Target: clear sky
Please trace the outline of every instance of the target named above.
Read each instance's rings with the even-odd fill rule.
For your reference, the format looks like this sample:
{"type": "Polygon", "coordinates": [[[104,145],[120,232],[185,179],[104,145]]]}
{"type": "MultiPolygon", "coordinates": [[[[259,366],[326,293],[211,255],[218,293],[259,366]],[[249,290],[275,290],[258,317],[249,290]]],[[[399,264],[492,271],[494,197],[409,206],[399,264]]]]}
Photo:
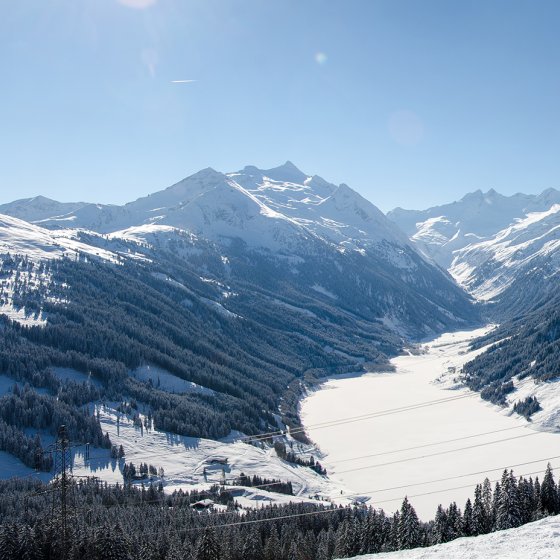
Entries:
{"type": "Polygon", "coordinates": [[[60,200],[122,203],[161,189],[202,168],[233,171],[250,164],[266,169],[290,160],[304,171],[337,183],[346,182],[385,211],[397,206],[421,208],[461,198],[468,191],[493,188],[504,194],[560,188],[560,1],[477,0],[19,0],[0,3],[0,203],[39,194],[60,200]]]}

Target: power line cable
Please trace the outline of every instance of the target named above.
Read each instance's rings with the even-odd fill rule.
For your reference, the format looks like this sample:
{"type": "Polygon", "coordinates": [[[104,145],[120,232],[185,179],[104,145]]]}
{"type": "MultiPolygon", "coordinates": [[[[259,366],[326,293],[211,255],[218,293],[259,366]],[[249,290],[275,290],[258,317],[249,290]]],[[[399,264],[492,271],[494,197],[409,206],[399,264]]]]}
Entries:
{"type": "Polygon", "coordinates": [[[403,459],[373,465],[358,467],[336,472],[333,474],[342,474],[386,466],[416,460],[453,453],[466,450],[472,449],[505,442],[519,439],[541,434],[541,432],[533,432],[531,433],[512,437],[489,442],[482,443],[470,446],[449,450],[403,459]]]}

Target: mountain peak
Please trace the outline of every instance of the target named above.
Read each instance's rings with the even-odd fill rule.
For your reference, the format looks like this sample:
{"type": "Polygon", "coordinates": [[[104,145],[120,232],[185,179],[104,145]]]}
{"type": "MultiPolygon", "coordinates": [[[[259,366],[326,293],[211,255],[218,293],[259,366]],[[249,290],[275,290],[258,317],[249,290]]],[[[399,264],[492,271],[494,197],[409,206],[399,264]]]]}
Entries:
{"type": "Polygon", "coordinates": [[[274,180],[297,183],[302,183],[309,177],[296,167],[292,162],[288,160],[283,165],[270,169],[261,171],[264,175],[274,180]]]}

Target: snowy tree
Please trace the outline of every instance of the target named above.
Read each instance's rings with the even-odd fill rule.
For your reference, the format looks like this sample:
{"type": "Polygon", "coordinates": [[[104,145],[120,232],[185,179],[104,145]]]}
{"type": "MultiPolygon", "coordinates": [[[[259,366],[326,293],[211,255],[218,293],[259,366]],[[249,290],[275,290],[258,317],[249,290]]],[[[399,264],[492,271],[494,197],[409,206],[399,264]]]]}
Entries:
{"type": "Polygon", "coordinates": [[[521,515],[519,505],[519,500],[517,482],[512,471],[508,472],[506,468],[503,473],[500,487],[501,491],[497,500],[496,517],[495,526],[497,530],[507,529],[519,526],[521,523],[521,515]]]}
{"type": "Polygon", "coordinates": [[[209,529],[204,532],[198,543],[196,551],[196,560],[220,560],[220,549],[214,531],[209,529]]]}
{"type": "Polygon", "coordinates": [[[462,530],[462,534],[465,536],[471,536],[474,534],[473,511],[473,507],[470,498],[468,498],[465,507],[463,515],[462,530]]]}
{"type": "Polygon", "coordinates": [[[546,472],[540,487],[540,496],[542,508],[545,513],[552,514],[558,513],[558,491],[555,483],[550,462],[547,466],[546,472]]]}
{"type": "Polygon", "coordinates": [[[244,542],[242,554],[244,560],[262,560],[263,556],[263,549],[260,534],[257,528],[253,527],[251,531],[247,535],[244,542]]]}
{"type": "Polygon", "coordinates": [[[398,545],[399,549],[406,549],[418,547],[422,542],[422,534],[419,521],[415,510],[409,502],[407,497],[405,497],[401,506],[397,532],[398,545]]]}

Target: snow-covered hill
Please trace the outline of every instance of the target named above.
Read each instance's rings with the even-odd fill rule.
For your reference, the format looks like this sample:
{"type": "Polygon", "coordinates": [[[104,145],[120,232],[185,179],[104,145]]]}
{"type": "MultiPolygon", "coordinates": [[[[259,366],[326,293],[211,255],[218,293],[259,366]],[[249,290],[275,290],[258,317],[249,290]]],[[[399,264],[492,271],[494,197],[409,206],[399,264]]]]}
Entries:
{"type": "Polygon", "coordinates": [[[475,537],[467,537],[458,539],[451,542],[430,547],[386,553],[358,556],[354,560],[368,560],[421,559],[425,558],[440,559],[491,559],[495,560],[508,559],[529,559],[560,558],[560,516],[553,516],[516,528],[492,533],[475,537]]]}
{"type": "Polygon", "coordinates": [[[68,214],[76,211],[86,203],[61,203],[47,198],[43,196],[37,196],[32,198],[17,200],[6,204],[0,205],[0,214],[4,214],[19,218],[28,222],[35,223],[51,218],[68,214]]]}
{"type": "Polygon", "coordinates": [[[0,254],[9,253],[27,256],[34,261],[39,261],[74,256],[81,254],[88,254],[112,262],[118,262],[118,256],[111,252],[83,242],[78,239],[77,232],[70,230],[60,230],[52,231],[11,216],[0,214],[0,254]]]}

